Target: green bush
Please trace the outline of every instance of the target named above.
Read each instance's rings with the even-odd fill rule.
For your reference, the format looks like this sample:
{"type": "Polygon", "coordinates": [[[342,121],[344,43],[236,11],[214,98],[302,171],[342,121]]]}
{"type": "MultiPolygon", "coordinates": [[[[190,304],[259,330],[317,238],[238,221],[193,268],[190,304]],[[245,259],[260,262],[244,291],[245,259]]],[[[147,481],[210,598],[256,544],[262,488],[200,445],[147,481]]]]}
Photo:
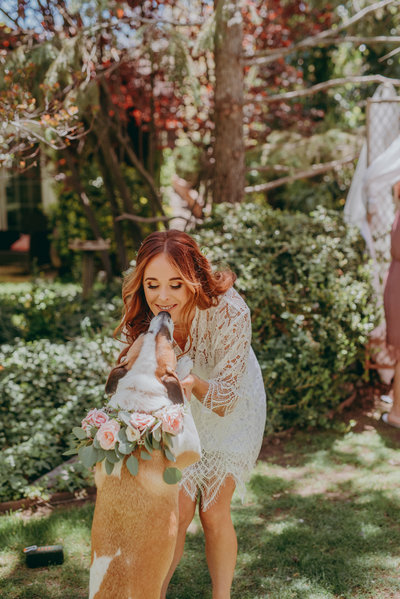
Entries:
{"type": "MultiPolygon", "coordinates": [[[[118,344],[112,338],[112,332],[121,316],[120,282],[104,287],[96,286],[90,299],[83,302],[80,285],[38,281],[34,283],[4,284],[0,293],[0,368],[0,500],[7,500],[37,492],[29,486],[39,477],[64,461],[63,452],[68,446],[68,436],[73,426],[78,424],[89,408],[102,405],[104,400],[104,385],[107,373],[116,357],[118,344]]],[[[70,490],[83,486],[90,473],[74,465],[67,468],[60,478],[57,488],[70,490]]]]}
{"type": "Polygon", "coordinates": [[[196,238],[212,263],[228,265],[238,276],[236,287],[245,298],[252,312],[253,332],[253,345],[262,368],[268,399],[268,431],[285,429],[290,427],[331,426],[327,414],[349,396],[354,385],[363,375],[364,350],[369,333],[374,326],[375,312],[368,270],[364,265],[363,246],[357,232],[343,223],[340,214],[319,209],[310,215],[282,212],[250,203],[236,206],[218,206],[196,238]]]}
{"type": "Polygon", "coordinates": [[[0,293],[0,343],[13,342],[17,337],[29,341],[42,338],[46,338],[59,341],[73,338],[88,329],[98,331],[107,329],[111,333],[119,319],[122,308],[122,301],[120,297],[120,284],[107,287],[95,287],[92,297],[86,301],[82,300],[81,286],[74,284],[69,284],[54,282],[38,281],[34,283],[3,284],[0,293]]]}
{"type": "Polygon", "coordinates": [[[62,453],[69,447],[68,439],[73,426],[79,425],[87,410],[93,407],[101,407],[105,400],[104,386],[106,374],[117,356],[117,342],[109,337],[94,336],[93,338],[81,337],[62,343],[54,343],[46,339],[26,343],[21,341],[14,345],[3,345],[0,351],[0,362],[3,368],[0,379],[0,500],[9,500],[31,493],[30,484],[40,476],[52,469],[63,461],[62,453]]]}

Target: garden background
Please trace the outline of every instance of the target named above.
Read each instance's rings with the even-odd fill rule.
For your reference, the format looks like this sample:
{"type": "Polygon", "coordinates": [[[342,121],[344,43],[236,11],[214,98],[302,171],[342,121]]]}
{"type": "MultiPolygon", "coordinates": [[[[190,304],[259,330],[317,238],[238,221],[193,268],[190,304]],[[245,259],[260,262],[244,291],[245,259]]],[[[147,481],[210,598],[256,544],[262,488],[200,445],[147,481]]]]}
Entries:
{"type": "MultiPolygon", "coordinates": [[[[400,598],[398,515],[399,433],[380,424],[380,394],[389,390],[365,364],[369,335],[383,317],[372,288],[370,263],[360,232],[343,221],[343,208],[365,134],[367,101],[379,83],[399,87],[399,3],[393,0],[345,2],[262,0],[82,2],[5,0],[0,9],[0,257],[5,260],[0,272],[0,502],[30,499],[33,507],[0,517],[0,590],[4,599],[67,597],[86,597],[92,505],[53,510],[50,498],[60,491],[82,499],[82,490],[93,485],[91,474],[78,462],[65,465],[51,481],[46,475],[65,462],[71,432],[90,408],[103,406],[105,375],[117,357],[119,344],[111,335],[121,316],[121,283],[143,238],[151,231],[171,227],[184,228],[196,238],[205,254],[218,267],[229,266],[238,276],[237,287],[252,311],[253,345],[262,369],[268,400],[268,417],[261,459],[250,482],[245,504],[234,503],[233,513],[239,536],[239,560],[232,597],[249,598],[400,598]],[[32,573],[23,566],[23,545],[63,542],[68,557],[64,565],[32,573]]],[[[170,598],[210,597],[206,563],[199,560],[195,577],[191,567],[203,544],[197,520],[189,533],[187,554],[172,583],[170,598]]]]}

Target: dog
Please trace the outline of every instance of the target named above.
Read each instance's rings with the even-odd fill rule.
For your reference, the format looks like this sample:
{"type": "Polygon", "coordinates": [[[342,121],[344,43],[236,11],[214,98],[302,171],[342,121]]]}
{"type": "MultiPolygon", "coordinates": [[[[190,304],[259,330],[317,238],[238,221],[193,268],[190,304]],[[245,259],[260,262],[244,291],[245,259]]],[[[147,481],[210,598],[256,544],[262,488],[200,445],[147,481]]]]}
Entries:
{"type": "MultiPolygon", "coordinates": [[[[92,544],[89,591],[89,599],[159,599],[162,585],[171,564],[175,548],[178,528],[178,484],[166,484],[163,479],[163,473],[166,467],[184,468],[200,459],[200,442],[191,417],[185,416],[183,430],[176,438],[176,443],[171,447],[177,462],[169,462],[161,451],[155,449],[150,460],[142,460],[138,449],[134,454],[139,462],[138,475],[132,476],[126,465],[126,458],[115,465],[111,475],[107,474],[103,462],[96,463],[95,478],[97,494],[91,537],[92,544]]],[[[106,392],[112,395],[109,406],[127,411],[152,412],[171,405],[184,403],[184,394],[176,372],[176,359],[172,346],[173,324],[168,312],[161,312],[151,320],[149,330],[134,342],[127,353],[124,361],[112,369],[106,384],[106,392]]]]}

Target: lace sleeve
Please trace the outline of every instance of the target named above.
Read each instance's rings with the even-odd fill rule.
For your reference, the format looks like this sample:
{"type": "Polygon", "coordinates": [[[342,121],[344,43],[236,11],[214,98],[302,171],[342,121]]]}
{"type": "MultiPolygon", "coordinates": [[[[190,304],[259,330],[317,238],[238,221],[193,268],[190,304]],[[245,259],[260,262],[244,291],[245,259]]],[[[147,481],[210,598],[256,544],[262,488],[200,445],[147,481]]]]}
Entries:
{"type": "Polygon", "coordinates": [[[242,379],[246,371],[249,354],[251,338],[251,326],[250,313],[246,304],[241,299],[243,303],[239,310],[235,307],[233,311],[231,306],[227,305],[215,315],[211,333],[212,337],[212,343],[214,350],[215,364],[209,380],[209,388],[202,402],[204,406],[221,416],[229,414],[235,408],[242,379]]]}

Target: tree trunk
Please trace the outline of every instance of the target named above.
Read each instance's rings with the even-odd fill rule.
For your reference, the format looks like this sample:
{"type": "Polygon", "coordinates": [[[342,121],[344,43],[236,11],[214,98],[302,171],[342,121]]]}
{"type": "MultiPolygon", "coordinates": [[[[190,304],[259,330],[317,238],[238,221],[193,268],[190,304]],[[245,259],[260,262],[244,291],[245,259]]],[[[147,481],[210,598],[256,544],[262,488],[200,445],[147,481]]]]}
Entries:
{"type": "MultiPolygon", "coordinates": [[[[108,125],[103,122],[103,125],[98,124],[94,129],[96,135],[107,167],[113,179],[122,201],[125,212],[134,214],[134,208],[130,190],[127,185],[120,167],[119,161],[111,142],[108,132],[108,125]]],[[[138,247],[143,238],[140,227],[136,224],[132,222],[130,224],[132,237],[134,241],[134,245],[138,247]]]]}
{"type": "Polygon", "coordinates": [[[214,169],[213,201],[217,203],[226,202],[234,203],[241,202],[244,197],[245,175],[243,125],[243,76],[242,53],[243,26],[239,0],[215,0],[216,20],[216,27],[214,44],[215,66],[215,116],[214,169]]]}
{"type": "Polygon", "coordinates": [[[100,150],[98,153],[98,161],[100,170],[108,197],[110,202],[110,208],[112,213],[114,234],[117,250],[118,265],[121,271],[127,270],[128,264],[127,255],[124,240],[124,234],[122,222],[116,220],[120,214],[117,198],[115,194],[111,175],[106,165],[103,154],[100,150]]]}
{"type": "MultiPolygon", "coordinates": [[[[91,228],[95,239],[98,240],[103,240],[96,216],[90,205],[90,201],[80,181],[79,173],[77,168],[71,151],[68,149],[65,153],[66,159],[71,172],[71,180],[74,188],[80,199],[82,206],[91,228]]],[[[102,263],[109,281],[112,280],[112,268],[109,254],[106,250],[99,252],[102,263]]]]}

